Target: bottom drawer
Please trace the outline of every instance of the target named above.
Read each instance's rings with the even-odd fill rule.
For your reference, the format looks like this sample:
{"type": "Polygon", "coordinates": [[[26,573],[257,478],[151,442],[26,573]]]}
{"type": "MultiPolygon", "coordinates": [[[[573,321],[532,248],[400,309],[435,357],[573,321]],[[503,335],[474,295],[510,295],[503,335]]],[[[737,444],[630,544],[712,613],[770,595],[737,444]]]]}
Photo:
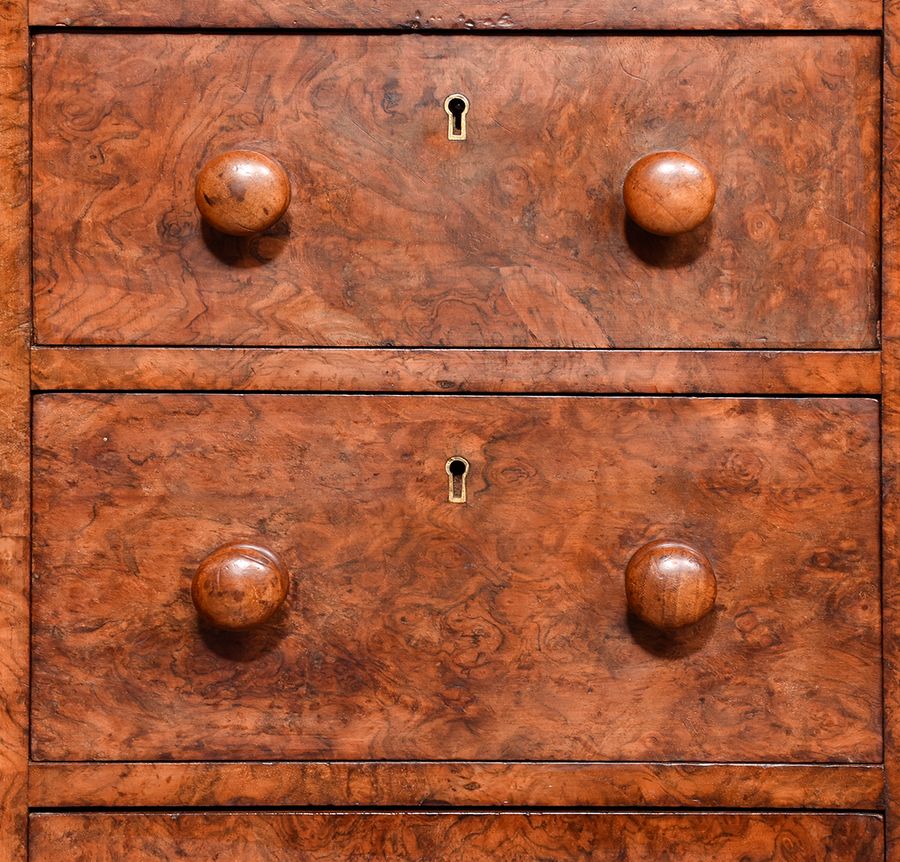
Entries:
{"type": "Polygon", "coordinates": [[[588,859],[621,862],[708,862],[714,860],[824,862],[868,862],[883,857],[883,822],[877,815],[797,814],[618,814],[352,813],[212,813],[156,814],[125,813],[119,814],[38,814],[31,818],[31,862],[119,862],[181,858],[222,862],[289,862],[376,859],[459,862],[588,859]]]}

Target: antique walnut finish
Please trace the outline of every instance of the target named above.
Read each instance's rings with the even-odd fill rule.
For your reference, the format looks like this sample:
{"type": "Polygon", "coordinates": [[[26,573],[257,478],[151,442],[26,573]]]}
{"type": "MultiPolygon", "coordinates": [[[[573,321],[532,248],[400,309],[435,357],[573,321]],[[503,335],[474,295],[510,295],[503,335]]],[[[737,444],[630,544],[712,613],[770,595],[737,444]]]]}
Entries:
{"type": "Polygon", "coordinates": [[[709,218],[715,204],[716,186],[713,176],[703,163],[685,154],[676,152],[661,152],[643,157],[630,168],[625,178],[623,197],[627,213],[642,229],[654,234],[669,237],[689,232],[697,228],[709,218]]]}
{"type": "Polygon", "coordinates": [[[35,398],[32,749],[36,760],[334,759],[415,760],[635,760],[877,762],[881,757],[878,577],[877,402],[867,399],[598,398],[517,396],[196,395],[43,395],[35,398]],[[296,577],[283,615],[239,639],[198,627],[189,589],[198,561],[222,542],[255,538],[276,550],[296,577]],[[719,582],[718,611],[679,638],[658,632],[628,615],[624,574],[633,552],[658,538],[686,541],[709,556],[719,582]],[[469,461],[466,505],[448,505],[446,462],[453,455],[469,461]]]}
{"type": "Polygon", "coordinates": [[[644,29],[809,29],[820,28],[877,30],[882,24],[882,4],[877,0],[719,0],[716,4],[694,0],[606,0],[601,4],[593,0],[474,0],[463,7],[441,0],[410,4],[397,0],[375,3],[364,0],[333,0],[326,4],[310,0],[135,0],[126,4],[118,0],[32,0],[30,23],[52,27],[110,25],[170,27],[235,27],[384,28],[405,30],[458,29],[463,31],[644,29]]]}
{"type": "Polygon", "coordinates": [[[629,610],[643,621],[664,631],[678,629],[698,622],[714,609],[717,591],[717,581],[709,560],[699,551],[684,543],[658,539],[638,549],[627,564],[625,572],[626,596],[629,610]]]}
{"type": "Polygon", "coordinates": [[[30,278],[29,256],[30,195],[28,35],[25,4],[16,2],[0,3],[0,858],[5,862],[24,862],[26,857],[27,803],[29,631],[29,513],[30,411],[29,384],[30,278]]]}
{"type": "Polygon", "coordinates": [[[205,164],[198,174],[195,187],[195,199],[199,212],[206,222],[219,232],[232,236],[249,236],[263,232],[274,226],[287,210],[291,197],[290,180],[283,167],[264,154],[243,149],[220,154],[205,164]]]}
{"type": "Polygon", "coordinates": [[[39,34],[34,54],[34,290],[36,341],[49,344],[241,345],[647,348],[872,348],[877,345],[879,40],[875,35],[679,36],[297,34],[293,35],[143,34],[111,40],[106,33],[39,34]],[[249,147],[278,159],[293,179],[294,198],[287,216],[269,231],[249,239],[227,238],[205,229],[194,207],[193,180],[202,163],[224,150],[249,147]],[[707,223],[679,237],[652,236],[627,219],[621,191],[630,166],[649,152],[676,149],[702,160],[718,180],[718,204],[707,223]],[[443,98],[458,91],[470,98],[466,142],[448,142],[443,98]]]}
{"type": "Polygon", "coordinates": [[[329,348],[307,350],[251,348],[238,349],[140,348],[37,348],[32,349],[32,384],[35,390],[152,390],[281,391],[500,392],[673,394],[878,395],[882,390],[879,352],[672,351],[506,350],[423,350],[373,349],[364,351],[329,348]]]}
{"type": "Polygon", "coordinates": [[[191,594],[194,605],[202,618],[215,627],[232,631],[241,631],[259,626],[271,619],[284,603],[290,586],[290,575],[277,555],[268,549],[257,544],[242,542],[233,542],[219,547],[201,561],[192,581],[191,594]]]}
{"type": "Polygon", "coordinates": [[[235,862],[296,859],[837,860],[900,862],[900,552],[900,289],[898,60],[900,0],[602,0],[478,0],[468,5],[238,0],[14,0],[0,5],[0,196],[0,692],[0,862],[210,857],[235,862]],[[269,188],[229,189],[230,225],[210,184],[222,154],[264,165],[269,188]],[[216,576],[257,573],[270,588],[264,595],[239,582],[228,615],[214,607],[216,576]],[[467,141],[448,142],[444,99],[455,92],[468,99],[467,141]],[[676,212],[650,167],[695,171],[676,212]],[[660,601],[660,541],[668,547],[683,604],[660,601]],[[447,503],[448,457],[468,460],[466,503],[447,503]],[[29,619],[30,456],[34,456],[34,617],[29,619]]]}
{"type": "Polygon", "coordinates": [[[865,766],[790,764],[577,763],[443,762],[284,762],[191,763],[32,763],[30,775],[30,802],[39,808],[158,806],[172,808],[193,807],[289,805],[335,807],[345,806],[514,807],[677,807],[684,808],[881,810],[885,801],[882,764],[865,766]]]}
{"type": "Polygon", "coordinates": [[[607,862],[706,862],[712,859],[748,862],[868,862],[883,853],[883,822],[875,815],[719,814],[590,814],[575,813],[487,814],[336,813],[174,814],[43,814],[32,817],[32,862],[55,862],[63,858],[77,862],[128,862],[169,857],[176,846],[186,858],[242,862],[249,859],[271,862],[349,862],[360,859],[388,859],[403,862],[515,862],[540,859],[544,862],[567,862],[575,858],[607,862]]]}
{"type": "Polygon", "coordinates": [[[884,226],[882,316],[882,416],[883,512],[882,516],[884,652],[885,680],[885,766],[888,842],[886,862],[900,862],[900,637],[896,636],[900,628],[900,402],[900,159],[900,1],[885,0],[883,171],[883,222],[884,226]]]}

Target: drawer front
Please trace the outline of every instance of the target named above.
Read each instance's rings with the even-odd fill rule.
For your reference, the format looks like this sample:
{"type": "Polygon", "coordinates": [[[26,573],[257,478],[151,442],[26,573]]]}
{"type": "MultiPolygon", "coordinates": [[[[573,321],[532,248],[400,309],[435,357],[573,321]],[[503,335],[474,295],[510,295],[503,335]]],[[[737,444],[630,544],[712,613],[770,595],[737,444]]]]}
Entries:
{"type": "MultiPolygon", "coordinates": [[[[828,761],[881,762],[877,403],[867,399],[778,399],[298,395],[52,394],[35,398],[32,735],[34,757],[45,760],[274,759],[828,761]],[[628,614],[624,572],[634,552],[655,540],[683,541],[705,557],[717,583],[716,608],[693,624],[670,633],[628,614]],[[191,598],[194,575],[207,579],[197,601],[206,609],[224,562],[218,546],[249,540],[274,552],[291,576],[287,599],[272,619],[246,632],[229,632],[199,621],[191,598]],[[464,477],[448,476],[448,460],[458,456],[470,465],[464,477]]],[[[257,612],[281,587],[281,570],[270,558],[247,552],[272,579],[248,598],[242,612],[257,612]]],[[[651,593],[630,597],[646,617],[654,613],[651,593]]]]}
{"type": "MultiPolygon", "coordinates": [[[[44,343],[617,347],[865,348],[876,346],[881,41],[877,35],[689,36],[605,36],[46,34],[36,37],[34,64],[34,309],[37,340],[44,343]],[[223,152],[250,149],[275,159],[286,171],[294,196],[285,218],[259,235],[229,238],[202,224],[195,203],[195,180],[203,166],[223,152]],[[622,188],[630,167],[644,156],[662,150],[680,151],[703,162],[719,188],[712,216],[695,229],[674,238],[651,235],[627,219],[622,188]],[[456,92],[469,98],[465,141],[450,141],[445,99],[456,92]]],[[[657,175],[641,186],[651,198],[662,193],[657,175]]]]}
{"type": "Polygon", "coordinates": [[[376,814],[198,813],[190,814],[43,814],[31,816],[31,862],[130,862],[136,860],[184,858],[225,862],[290,862],[383,859],[429,862],[468,860],[472,862],[546,862],[579,859],[612,862],[708,862],[712,859],[748,862],[870,862],[883,856],[883,822],[880,816],[822,814],[444,814],[392,813],[376,814]]]}

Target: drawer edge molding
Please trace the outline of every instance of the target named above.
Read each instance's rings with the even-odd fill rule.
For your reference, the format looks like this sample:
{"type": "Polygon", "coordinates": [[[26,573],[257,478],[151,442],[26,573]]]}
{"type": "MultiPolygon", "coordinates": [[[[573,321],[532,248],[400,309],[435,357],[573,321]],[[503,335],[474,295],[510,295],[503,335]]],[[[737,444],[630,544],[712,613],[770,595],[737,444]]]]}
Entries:
{"type": "Polygon", "coordinates": [[[879,351],[542,350],[508,349],[457,350],[451,349],[322,348],[38,347],[32,349],[32,388],[37,391],[191,390],[196,391],[303,391],[535,393],[637,394],[878,395],[881,390],[879,351]]]}
{"type": "Polygon", "coordinates": [[[882,765],[802,764],[789,765],[747,764],[420,762],[343,762],[31,763],[29,804],[33,808],[144,806],[175,807],[236,806],[392,806],[589,807],[594,808],[631,806],[818,809],[875,811],[883,806],[884,772],[882,765]]]}
{"type": "Polygon", "coordinates": [[[167,0],[126,4],[116,0],[34,0],[29,7],[31,26],[92,26],[239,28],[253,27],[298,29],[385,29],[405,31],[452,30],[467,32],[501,32],[521,30],[626,30],[659,29],[695,30],[798,29],[847,29],[878,30],[881,26],[881,5],[875,0],[819,0],[815,4],[794,0],[774,4],[769,0],[742,0],[719,4],[702,4],[686,0],[664,3],[657,0],[636,4],[631,0],[612,0],[601,7],[589,0],[562,3],[539,0],[523,0],[506,9],[485,0],[468,4],[463,15],[459,7],[437,0],[430,3],[374,5],[353,0],[343,0],[325,5],[295,0],[272,0],[263,4],[247,4],[233,0],[212,4],[167,0]]]}

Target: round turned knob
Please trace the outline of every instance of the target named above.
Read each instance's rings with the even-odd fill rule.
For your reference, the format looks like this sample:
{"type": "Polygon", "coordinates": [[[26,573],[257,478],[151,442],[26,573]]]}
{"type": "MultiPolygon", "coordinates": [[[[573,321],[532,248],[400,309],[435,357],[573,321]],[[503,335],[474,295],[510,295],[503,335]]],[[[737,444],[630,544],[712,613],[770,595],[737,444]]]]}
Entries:
{"type": "Polygon", "coordinates": [[[632,220],[649,233],[665,236],[673,236],[691,231],[703,223],[709,216],[715,203],[716,185],[712,174],[703,163],[683,153],[668,151],[647,155],[633,165],[626,176],[623,192],[626,209],[632,220]]]}
{"type": "Polygon", "coordinates": [[[205,164],[198,175],[195,190],[196,203],[203,218],[213,227],[222,233],[235,236],[247,236],[264,231],[274,225],[284,214],[291,200],[290,180],[283,167],[271,158],[258,152],[239,150],[222,153],[205,164]]]}
{"type": "Polygon", "coordinates": [[[686,544],[658,539],[645,545],[633,555],[626,568],[625,582],[628,607],[639,619],[662,630],[671,630],[697,622],[710,612],[715,604],[717,592],[716,578],[709,560],[699,551],[686,544]]]}
{"type": "Polygon", "coordinates": [[[216,549],[200,563],[192,583],[192,598],[198,612],[206,621],[219,628],[230,630],[241,630],[258,626],[272,617],[285,601],[289,587],[289,573],[278,557],[271,550],[249,543],[230,543],[216,549]]]}

